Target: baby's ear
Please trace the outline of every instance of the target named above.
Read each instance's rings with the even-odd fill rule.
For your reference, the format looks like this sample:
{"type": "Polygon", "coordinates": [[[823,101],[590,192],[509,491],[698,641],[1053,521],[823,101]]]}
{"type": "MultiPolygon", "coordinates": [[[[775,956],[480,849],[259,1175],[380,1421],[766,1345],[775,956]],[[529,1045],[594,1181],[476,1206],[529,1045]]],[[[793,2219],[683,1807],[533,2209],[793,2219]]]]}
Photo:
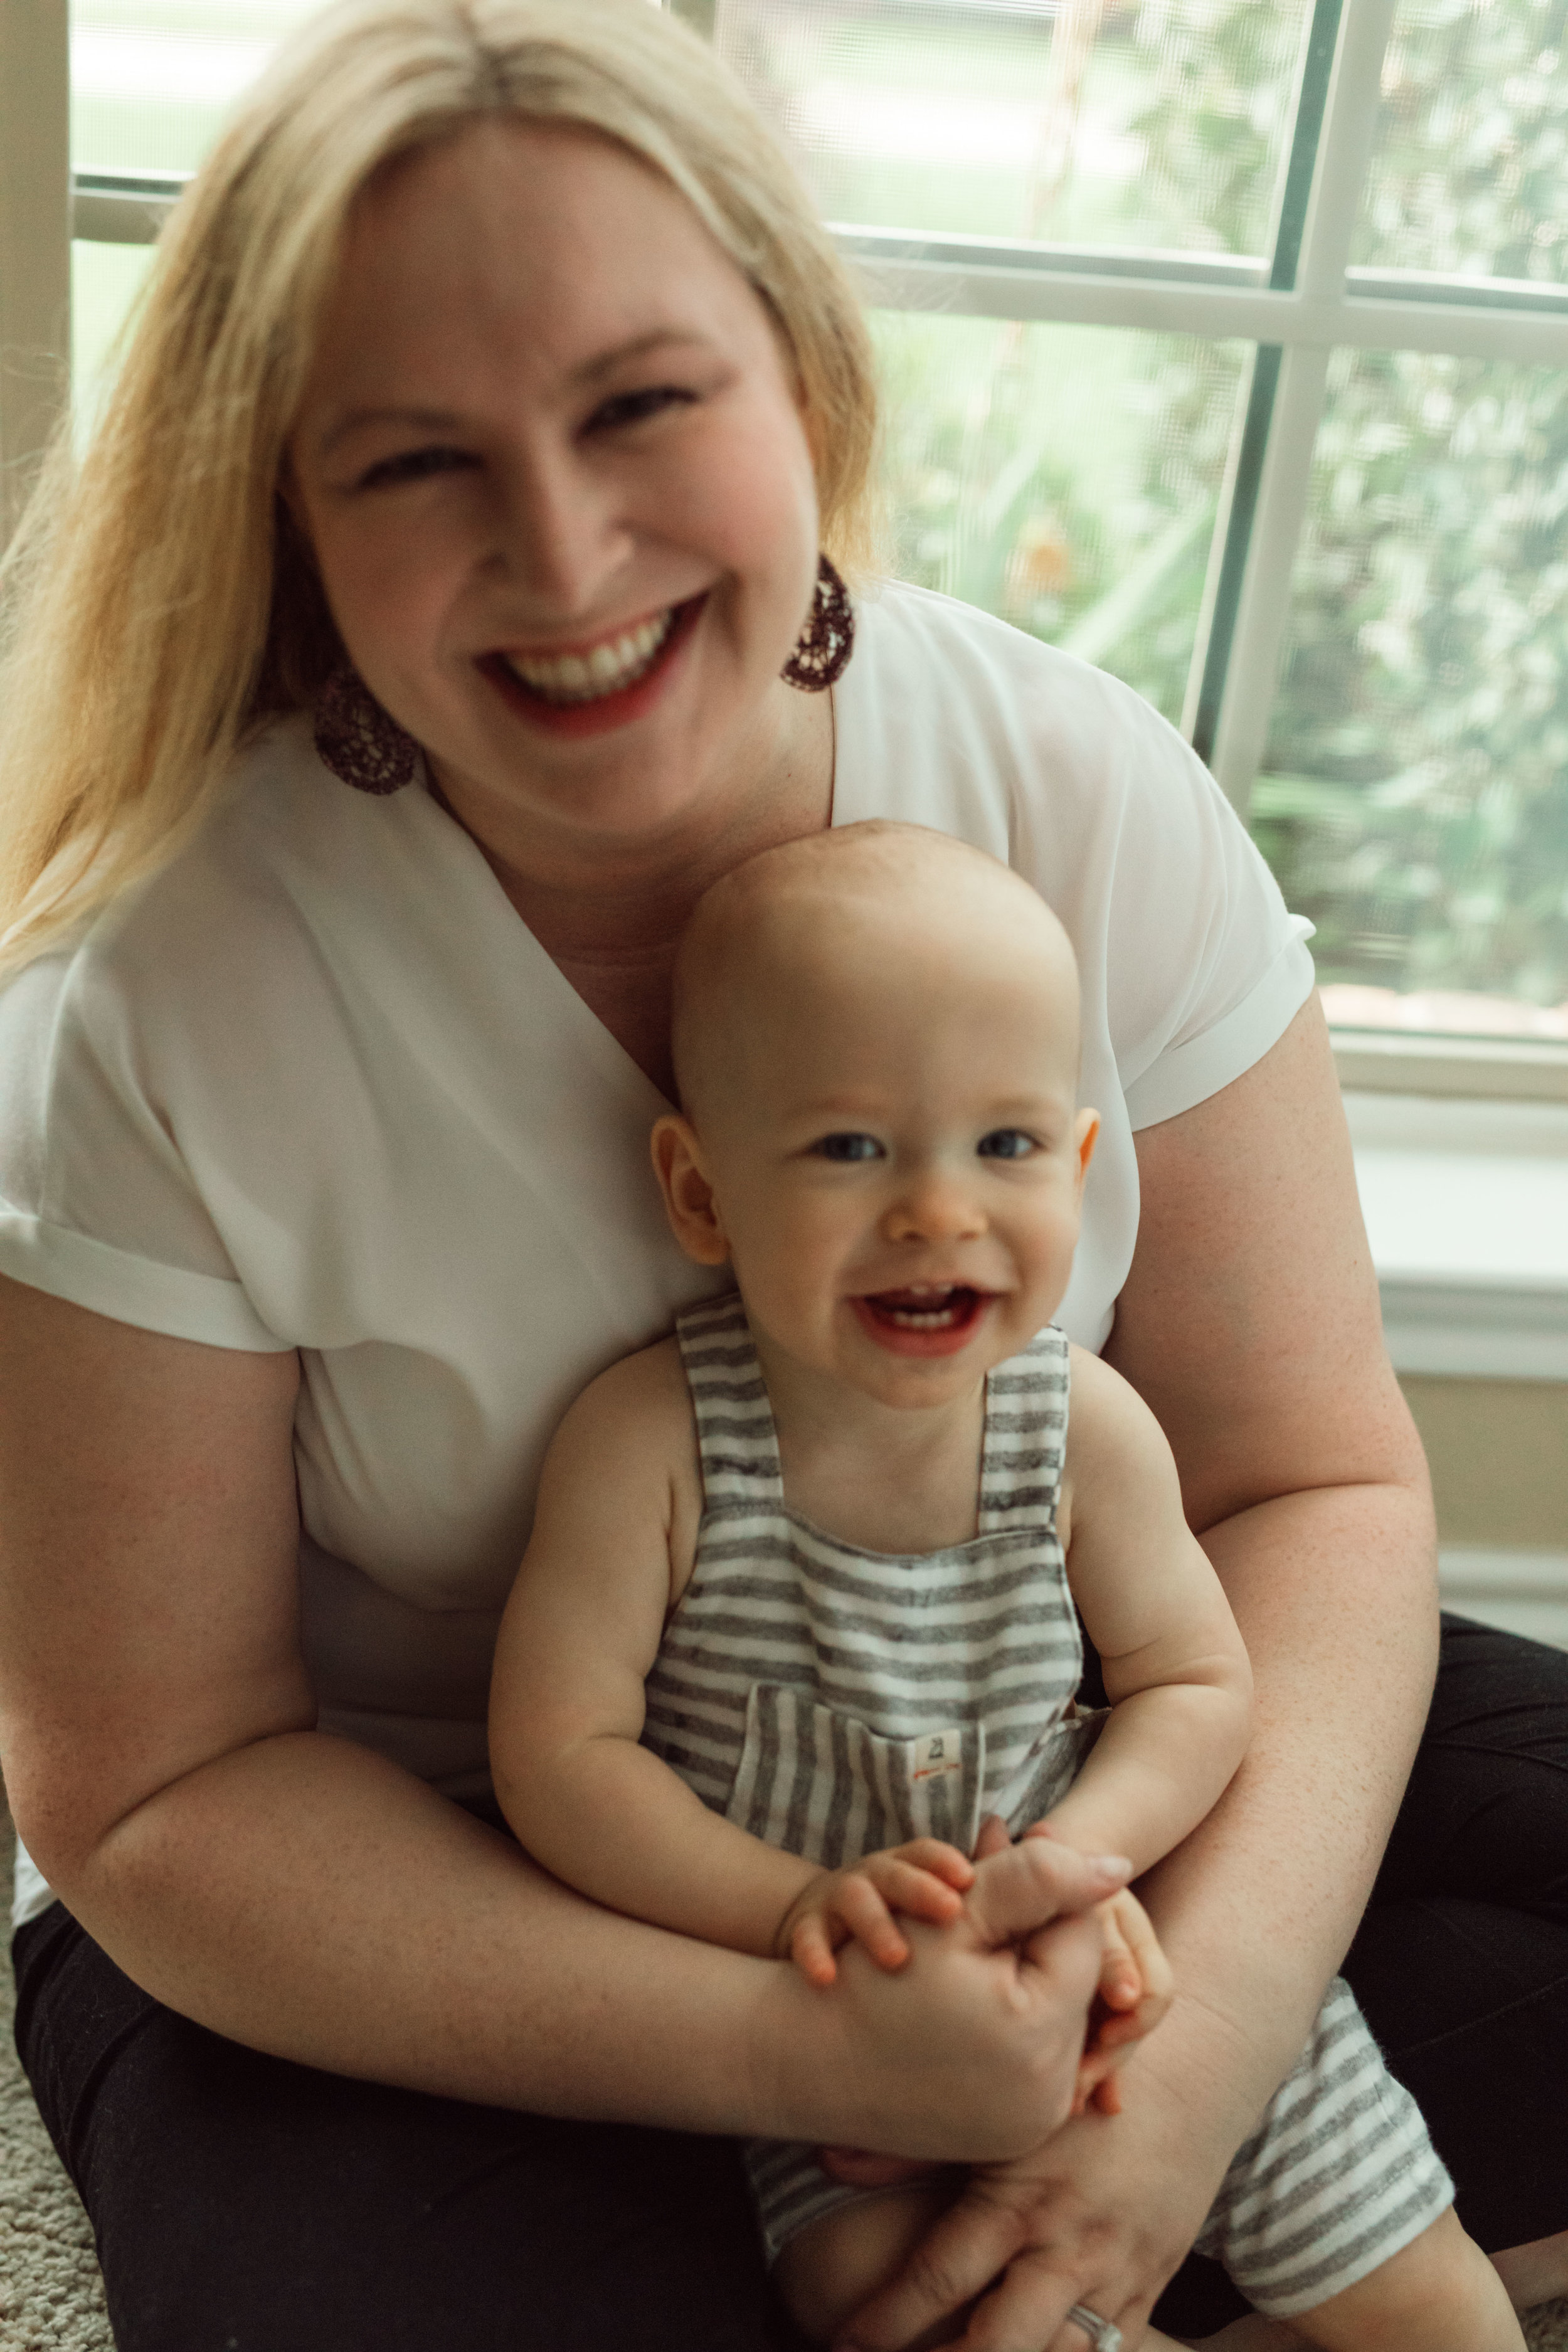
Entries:
{"type": "Polygon", "coordinates": [[[700,1139],[690,1123],[680,1114],[665,1114],[655,1124],[650,1139],[653,1165],[660,1184],[670,1225],[680,1246],[695,1262],[714,1266],[727,1262],[730,1254],[713,1188],[705,1169],[700,1139]]]}

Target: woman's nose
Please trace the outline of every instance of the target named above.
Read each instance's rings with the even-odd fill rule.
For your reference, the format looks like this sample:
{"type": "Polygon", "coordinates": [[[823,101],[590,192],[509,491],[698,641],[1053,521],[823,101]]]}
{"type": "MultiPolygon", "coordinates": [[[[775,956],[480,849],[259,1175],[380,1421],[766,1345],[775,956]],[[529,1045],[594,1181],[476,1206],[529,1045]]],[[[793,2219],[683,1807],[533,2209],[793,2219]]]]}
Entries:
{"type": "Polygon", "coordinates": [[[631,535],[616,513],[609,485],[595,479],[566,452],[542,453],[514,467],[505,480],[492,562],[555,623],[592,613],[631,551],[631,535]]]}
{"type": "Polygon", "coordinates": [[[884,1216],[883,1230],[888,1239],[894,1241],[918,1240],[948,1242],[978,1237],[986,1228],[985,1217],[969,1188],[952,1176],[931,1169],[911,1176],[884,1216]]]}

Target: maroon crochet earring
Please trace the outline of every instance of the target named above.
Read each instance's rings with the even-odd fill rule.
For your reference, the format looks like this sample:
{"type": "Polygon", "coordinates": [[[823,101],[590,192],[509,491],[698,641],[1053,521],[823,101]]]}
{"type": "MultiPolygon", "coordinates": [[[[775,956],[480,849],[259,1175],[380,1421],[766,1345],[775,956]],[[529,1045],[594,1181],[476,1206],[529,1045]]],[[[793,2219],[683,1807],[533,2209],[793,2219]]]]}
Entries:
{"type": "Polygon", "coordinates": [[[805,628],[781,674],[788,684],[805,692],[820,692],[831,687],[842,675],[853,650],[855,625],[850,599],[843,579],[825,553],[820,554],[813,602],[805,628]]]}
{"type": "Polygon", "coordinates": [[[418,746],[374,698],[351,665],[333,671],[318,695],[314,708],[314,744],[321,761],[342,781],[358,790],[381,797],[394,793],[414,779],[418,758],[418,746]]]}

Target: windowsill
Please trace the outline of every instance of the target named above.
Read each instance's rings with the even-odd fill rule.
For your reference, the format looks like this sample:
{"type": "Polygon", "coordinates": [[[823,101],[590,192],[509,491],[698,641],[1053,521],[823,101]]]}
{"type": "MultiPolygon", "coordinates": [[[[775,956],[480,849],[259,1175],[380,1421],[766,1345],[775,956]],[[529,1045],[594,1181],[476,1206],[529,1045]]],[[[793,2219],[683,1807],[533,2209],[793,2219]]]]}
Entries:
{"type": "Polygon", "coordinates": [[[1414,1373],[1568,1382],[1568,1101],[1491,1100],[1352,1088],[1344,1094],[1363,1208],[1382,1295],[1385,1335],[1395,1370],[1414,1373]]]}
{"type": "Polygon", "coordinates": [[[1331,1031],[1335,1062],[1344,1091],[1492,1100],[1568,1102],[1568,1044],[1526,1038],[1440,1035],[1394,1030],[1363,1030],[1340,1027],[1331,1031]]]}

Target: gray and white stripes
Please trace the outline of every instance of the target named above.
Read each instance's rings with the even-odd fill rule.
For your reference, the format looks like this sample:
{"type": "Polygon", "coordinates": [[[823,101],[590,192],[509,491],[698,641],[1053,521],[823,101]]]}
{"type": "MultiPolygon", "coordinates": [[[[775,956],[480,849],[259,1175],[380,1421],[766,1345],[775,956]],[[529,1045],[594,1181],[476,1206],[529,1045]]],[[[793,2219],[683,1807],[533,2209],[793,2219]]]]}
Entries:
{"type": "MultiPolygon", "coordinates": [[[[1016,1833],[1049,1811],[1074,1779],[1104,1717],[1070,1715],[1082,1653],[1055,1518],[1067,1429],[1068,1343],[1054,1328],[988,1377],[975,1538],[929,1555],[898,1558],[839,1542],[787,1509],[772,1411],[740,1299],[734,1297],[684,1316],[678,1326],[699,1434],[706,1500],[691,1576],[647,1682],[645,1738],[709,1803],[763,1839],[829,1867],[921,1833],[971,1849],[983,1811],[999,1811],[1016,1833]]],[[[1258,2308],[1281,2317],[1309,2308],[1376,2268],[1452,2202],[1452,2187],[1409,2096],[1389,2077],[1347,1986],[1335,1980],[1301,2059],[1229,2168],[1197,2245],[1219,2260],[1258,2308]]],[[[755,2142],[744,2151],[770,2255],[807,2222],[862,2194],[827,2182],[808,2147],[755,2142]]]]}
{"type": "Polygon", "coordinates": [[[1053,1328],[989,1378],[977,1536],[967,1543],[915,1558],[884,1555],[839,1542],[785,1508],[771,1409],[738,1297],[683,1316],[679,1328],[701,1449],[706,1500],[693,1572],[647,1685],[646,1742],[680,1771],[703,1800],[769,1840],[828,1865],[917,1834],[942,1834],[968,1849],[984,1809],[1037,1820],[1069,1783],[1091,1729],[1063,1720],[1081,1671],[1081,1647],[1054,1521],[1066,1427],[1068,1342],[1053,1328]]]}
{"type": "Polygon", "coordinates": [[[1373,2270],[1438,2217],[1453,2200],[1453,2184],[1435,2151],[1415,2100],[1389,2074],[1346,1982],[1331,1982],[1303,2055],[1232,2161],[1195,2247],[1219,2262],[1257,2306],[1280,2319],[1310,2309],[1373,2270]]]}

